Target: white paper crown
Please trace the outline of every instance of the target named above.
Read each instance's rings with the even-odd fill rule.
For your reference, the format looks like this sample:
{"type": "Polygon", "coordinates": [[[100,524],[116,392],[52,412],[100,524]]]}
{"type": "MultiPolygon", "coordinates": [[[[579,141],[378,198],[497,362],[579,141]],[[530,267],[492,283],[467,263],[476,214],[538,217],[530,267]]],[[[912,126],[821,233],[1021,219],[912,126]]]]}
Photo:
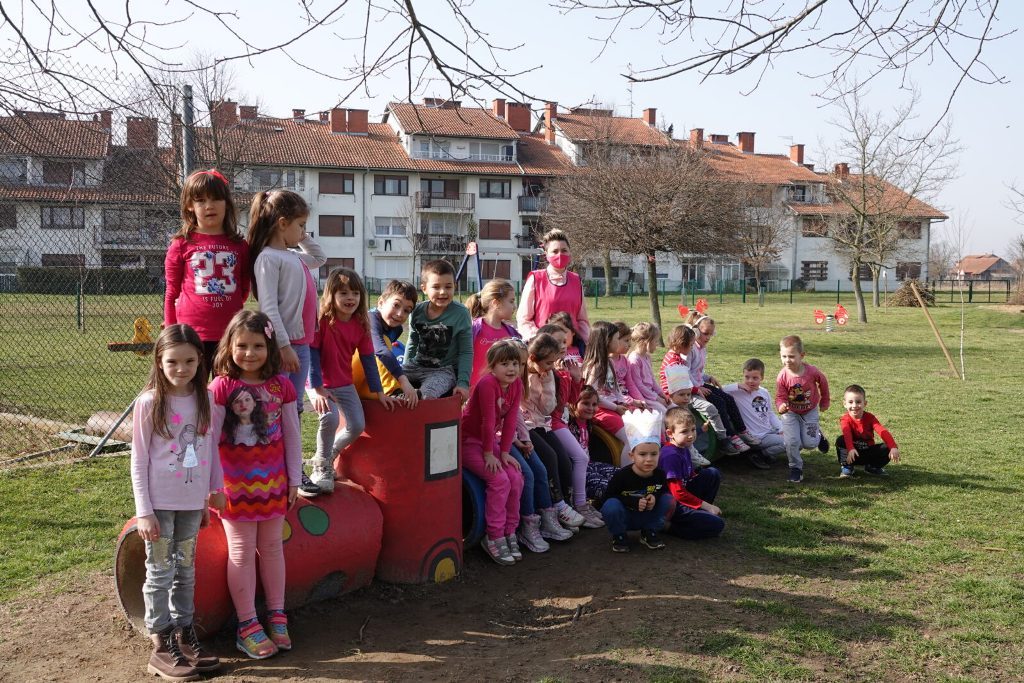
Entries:
{"type": "Polygon", "coordinates": [[[688,390],[692,389],[692,384],[689,373],[689,369],[683,365],[671,365],[666,368],[666,379],[668,387],[668,393],[673,394],[681,390],[688,390]]]}
{"type": "Polygon", "coordinates": [[[661,413],[647,410],[628,411],[622,416],[630,450],[642,443],[653,443],[661,445],[661,435],[664,429],[664,423],[661,413]]]}

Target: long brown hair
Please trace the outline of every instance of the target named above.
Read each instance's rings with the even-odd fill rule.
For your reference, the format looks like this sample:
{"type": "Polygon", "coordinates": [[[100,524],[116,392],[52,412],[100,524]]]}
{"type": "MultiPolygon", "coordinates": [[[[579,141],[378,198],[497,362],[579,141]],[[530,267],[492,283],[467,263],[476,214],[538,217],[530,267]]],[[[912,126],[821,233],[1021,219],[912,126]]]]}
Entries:
{"type": "Polygon", "coordinates": [[[180,200],[180,211],[183,225],[173,237],[189,240],[199,226],[194,212],[191,207],[193,202],[209,199],[225,201],[225,214],[223,224],[224,235],[233,240],[242,240],[238,227],[238,212],[231,195],[230,187],[226,178],[216,168],[204,171],[196,171],[187,178],[182,188],[180,200]]]}
{"type": "Polygon", "coordinates": [[[197,409],[197,433],[206,434],[210,425],[210,407],[206,384],[208,371],[205,366],[202,341],[193,328],[185,324],[175,324],[166,327],[160,334],[154,345],[153,364],[145,389],[154,391],[153,422],[154,432],[163,438],[170,439],[171,434],[167,424],[168,398],[170,386],[161,366],[163,356],[170,348],[180,345],[191,345],[197,354],[198,360],[195,374],[191,382],[192,387],[195,393],[197,409]]]}
{"type": "Polygon", "coordinates": [[[242,393],[248,393],[255,403],[250,420],[253,427],[253,432],[260,443],[265,444],[269,442],[268,433],[267,414],[259,397],[251,386],[244,384],[235,388],[228,396],[222,432],[234,443],[237,429],[241,422],[232,408],[233,404],[242,393]]]}
{"type": "Polygon", "coordinates": [[[320,317],[328,322],[334,322],[339,316],[335,299],[336,294],[344,288],[357,292],[360,298],[359,303],[353,314],[353,318],[358,321],[365,330],[369,333],[368,302],[367,304],[368,295],[359,275],[354,270],[344,267],[338,267],[331,271],[326,282],[320,299],[319,310],[320,317]]]}
{"type": "Polygon", "coordinates": [[[243,330],[263,335],[267,341],[267,359],[260,371],[260,380],[266,380],[280,373],[281,360],[276,333],[268,316],[261,312],[243,309],[233,317],[219,343],[214,362],[214,372],[218,375],[223,375],[236,379],[240,377],[242,370],[233,360],[232,351],[234,336],[243,330]]]}
{"type": "MultiPolygon", "coordinates": [[[[525,364],[523,376],[524,382],[524,387],[528,387],[527,381],[529,373],[529,359],[544,360],[552,355],[561,353],[561,344],[552,335],[545,333],[540,333],[533,338],[529,344],[527,349],[528,355],[528,362],[525,364]]],[[[560,382],[556,374],[554,378],[556,404],[561,406],[562,402],[560,387],[560,382]]]]}
{"type": "Polygon", "coordinates": [[[596,321],[592,327],[586,347],[586,350],[582,365],[584,374],[584,380],[591,379],[595,389],[606,388],[608,375],[610,346],[612,339],[620,333],[615,323],[604,321],[596,321]]]}
{"type": "Polygon", "coordinates": [[[250,209],[247,239],[249,246],[249,263],[251,287],[254,297],[258,299],[258,295],[254,270],[257,257],[271,240],[277,230],[280,218],[289,221],[309,215],[309,206],[301,196],[291,190],[278,190],[258,192],[253,198],[250,209]]]}

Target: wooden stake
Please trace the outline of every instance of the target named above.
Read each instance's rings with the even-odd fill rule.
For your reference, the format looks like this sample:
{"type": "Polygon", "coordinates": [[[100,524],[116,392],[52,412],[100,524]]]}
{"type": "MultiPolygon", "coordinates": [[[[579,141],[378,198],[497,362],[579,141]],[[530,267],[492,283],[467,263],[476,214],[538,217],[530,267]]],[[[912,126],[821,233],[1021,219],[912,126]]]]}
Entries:
{"type": "Polygon", "coordinates": [[[961,376],[955,365],[951,356],[923,299],[915,283],[911,280],[910,286],[935,335],[937,340],[954,375],[959,379],[961,376]]]}

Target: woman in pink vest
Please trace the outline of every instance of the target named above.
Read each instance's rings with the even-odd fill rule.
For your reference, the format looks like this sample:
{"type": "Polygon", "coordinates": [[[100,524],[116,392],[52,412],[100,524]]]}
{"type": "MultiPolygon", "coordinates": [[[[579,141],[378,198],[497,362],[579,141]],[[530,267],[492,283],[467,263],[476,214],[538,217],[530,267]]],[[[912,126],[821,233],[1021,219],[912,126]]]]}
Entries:
{"type": "Polygon", "coordinates": [[[532,271],[525,281],[517,314],[517,324],[520,334],[527,340],[533,337],[553,313],[563,310],[569,314],[576,329],[584,342],[588,339],[590,328],[580,276],[568,270],[571,259],[569,243],[565,233],[556,229],[544,234],[542,242],[548,264],[544,269],[532,271]]]}

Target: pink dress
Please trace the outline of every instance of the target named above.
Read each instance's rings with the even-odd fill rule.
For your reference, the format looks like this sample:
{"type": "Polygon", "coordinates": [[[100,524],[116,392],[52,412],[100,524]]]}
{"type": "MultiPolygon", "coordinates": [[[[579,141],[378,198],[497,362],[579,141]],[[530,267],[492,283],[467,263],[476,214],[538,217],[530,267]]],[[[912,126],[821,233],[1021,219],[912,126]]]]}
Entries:
{"type": "Polygon", "coordinates": [[[530,272],[530,276],[533,280],[534,314],[533,321],[537,327],[543,326],[552,314],[563,311],[569,314],[575,329],[580,330],[578,315],[583,303],[583,295],[582,282],[578,274],[566,270],[566,282],[560,286],[553,285],[548,277],[546,268],[530,272]]]}

